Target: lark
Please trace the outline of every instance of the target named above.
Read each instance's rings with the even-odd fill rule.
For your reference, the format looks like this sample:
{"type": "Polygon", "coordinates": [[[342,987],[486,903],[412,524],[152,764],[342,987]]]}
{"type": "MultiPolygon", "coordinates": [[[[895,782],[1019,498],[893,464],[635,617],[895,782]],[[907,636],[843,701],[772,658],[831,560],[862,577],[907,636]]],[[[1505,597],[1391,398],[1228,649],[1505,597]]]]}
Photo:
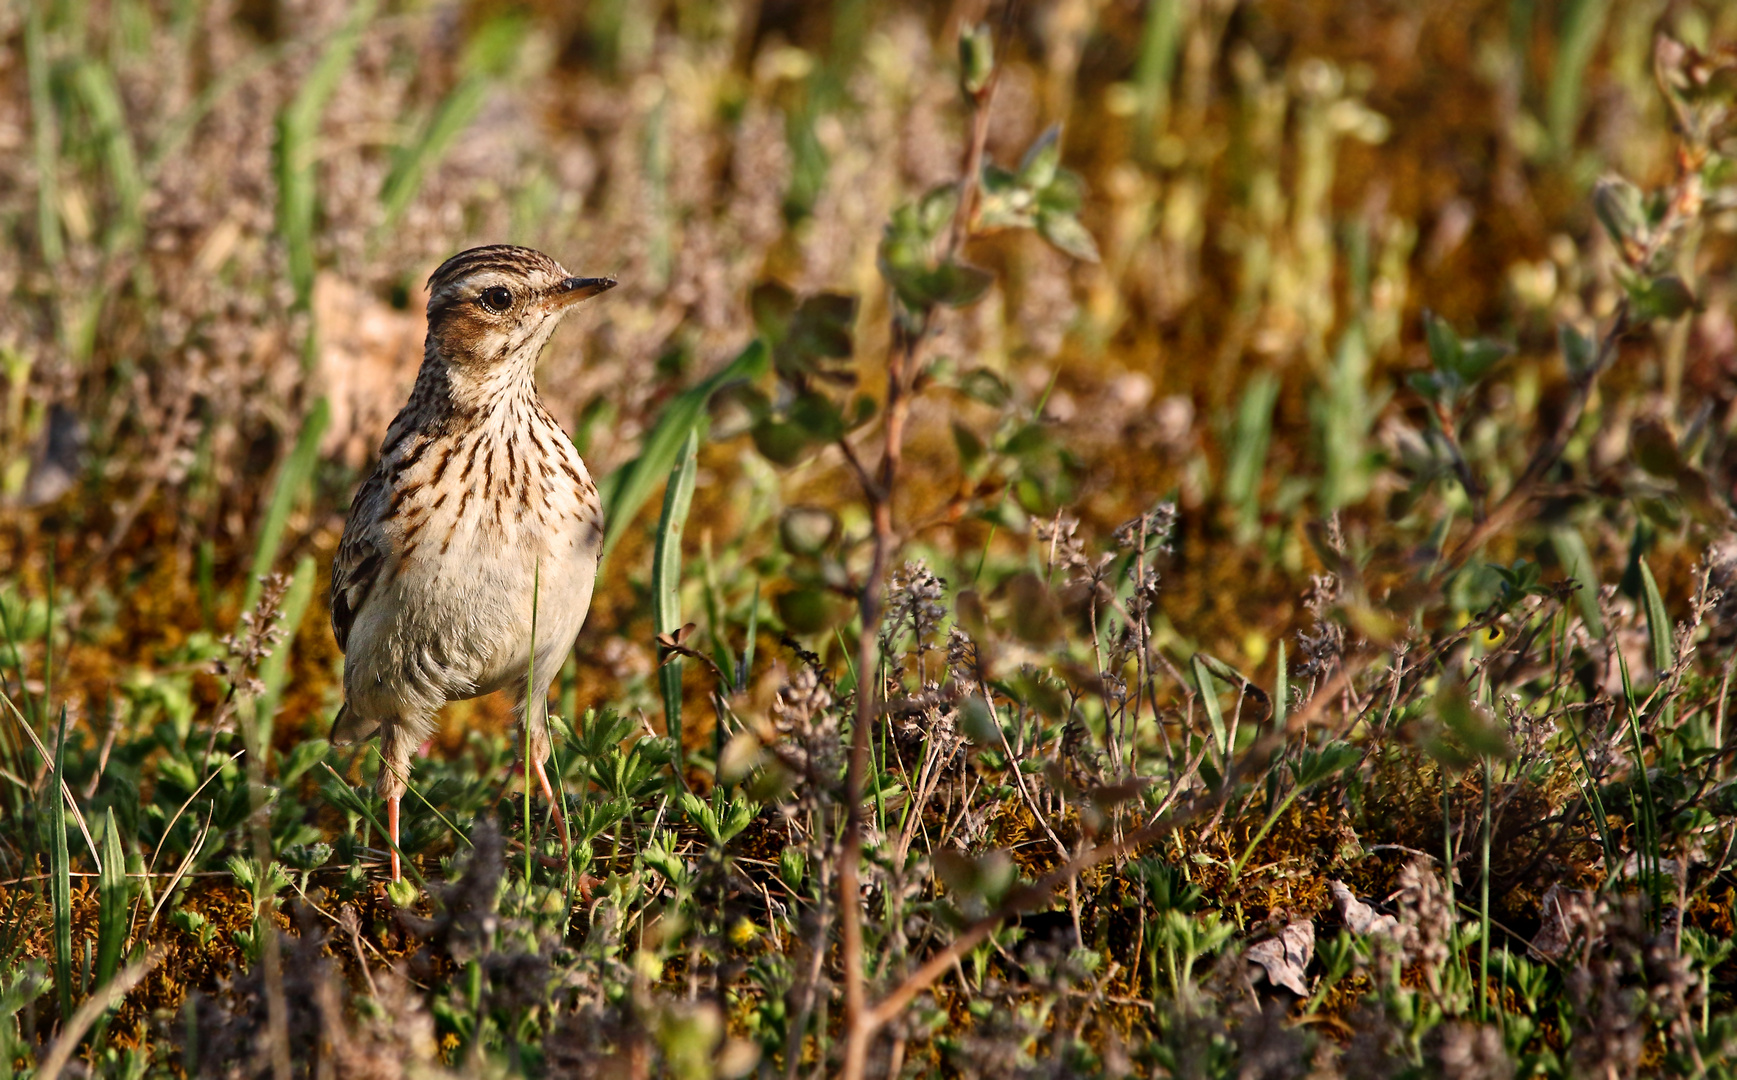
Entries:
{"type": "Polygon", "coordinates": [[[543,762],[550,750],[546,708],[547,693],[587,616],[601,550],[604,523],[597,490],[569,436],[545,407],[533,382],[537,357],[571,306],[615,286],[613,278],[576,278],[545,254],[519,246],[487,246],[460,252],[436,269],[428,283],[426,352],[409,400],[388,428],[375,470],[356,492],[332,571],[331,622],[345,661],[345,703],[333,727],[333,742],[356,742],[380,733],[382,764],[376,789],[386,802],[393,881],[400,879],[399,812],[414,750],[434,733],[437,711],[448,702],[509,689],[524,728],[527,777],[534,772],[544,797],[556,803],[543,762]]]}

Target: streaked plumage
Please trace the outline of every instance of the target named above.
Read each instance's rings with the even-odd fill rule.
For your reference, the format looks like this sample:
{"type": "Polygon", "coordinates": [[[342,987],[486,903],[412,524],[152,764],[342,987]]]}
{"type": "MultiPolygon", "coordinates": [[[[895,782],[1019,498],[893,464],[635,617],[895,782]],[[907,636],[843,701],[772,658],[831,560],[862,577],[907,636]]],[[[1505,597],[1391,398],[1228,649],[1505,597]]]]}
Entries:
{"type": "Polygon", "coordinates": [[[446,261],[430,278],[425,356],[409,401],[390,425],[374,473],[358,488],[332,569],[331,603],[334,634],[345,655],[345,705],[334,727],[334,741],[350,743],[380,730],[384,762],[377,789],[386,798],[393,840],[412,751],[434,731],[435,714],[446,702],[508,689],[525,724],[527,760],[552,799],[542,762],[548,753],[546,695],[586,616],[601,548],[603,521],[596,488],[569,437],[544,407],[534,387],[535,361],[564,312],[576,301],[614,287],[610,279],[576,279],[546,255],[522,247],[494,246],[467,250],[446,261]],[[534,590],[537,597],[531,706],[525,706],[534,590]]]}

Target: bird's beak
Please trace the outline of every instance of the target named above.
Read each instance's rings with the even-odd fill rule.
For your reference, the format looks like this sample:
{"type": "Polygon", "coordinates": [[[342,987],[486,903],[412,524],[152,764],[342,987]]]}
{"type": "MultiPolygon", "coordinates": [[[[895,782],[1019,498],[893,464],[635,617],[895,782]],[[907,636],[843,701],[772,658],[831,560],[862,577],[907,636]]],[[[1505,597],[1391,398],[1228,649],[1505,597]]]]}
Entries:
{"type": "Polygon", "coordinates": [[[548,293],[547,300],[551,307],[561,309],[614,288],[617,284],[616,280],[610,277],[588,278],[569,277],[564,279],[548,293]]]}

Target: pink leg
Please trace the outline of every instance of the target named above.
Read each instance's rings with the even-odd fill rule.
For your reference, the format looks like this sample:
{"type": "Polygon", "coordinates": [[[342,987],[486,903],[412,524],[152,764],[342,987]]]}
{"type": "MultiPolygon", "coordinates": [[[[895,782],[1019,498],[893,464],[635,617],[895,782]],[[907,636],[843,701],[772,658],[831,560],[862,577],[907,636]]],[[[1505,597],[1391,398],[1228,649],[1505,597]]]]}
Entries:
{"type": "Polygon", "coordinates": [[[400,857],[398,852],[400,796],[390,796],[387,800],[387,820],[391,843],[390,848],[391,880],[395,882],[401,879],[400,857]]]}
{"type": "Polygon", "coordinates": [[[541,760],[537,759],[533,764],[542,792],[549,801],[562,838],[564,852],[569,858],[571,855],[570,837],[562,806],[556,797],[541,760]]]}

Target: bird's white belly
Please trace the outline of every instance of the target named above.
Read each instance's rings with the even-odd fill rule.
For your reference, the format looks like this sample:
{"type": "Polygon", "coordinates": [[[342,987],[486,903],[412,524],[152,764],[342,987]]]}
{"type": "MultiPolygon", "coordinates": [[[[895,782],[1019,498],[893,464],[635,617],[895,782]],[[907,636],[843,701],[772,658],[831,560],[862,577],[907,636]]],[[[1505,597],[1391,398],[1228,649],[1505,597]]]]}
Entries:
{"type": "Polygon", "coordinates": [[[498,515],[481,497],[451,500],[432,510],[415,533],[415,543],[380,582],[357,619],[347,658],[347,693],[367,714],[409,718],[430,713],[445,703],[509,688],[522,697],[528,673],[535,688],[546,688],[554,678],[583,623],[592,595],[601,537],[595,516],[578,506],[539,514],[507,510],[498,515]],[[536,671],[527,673],[535,635],[536,671]]]}

